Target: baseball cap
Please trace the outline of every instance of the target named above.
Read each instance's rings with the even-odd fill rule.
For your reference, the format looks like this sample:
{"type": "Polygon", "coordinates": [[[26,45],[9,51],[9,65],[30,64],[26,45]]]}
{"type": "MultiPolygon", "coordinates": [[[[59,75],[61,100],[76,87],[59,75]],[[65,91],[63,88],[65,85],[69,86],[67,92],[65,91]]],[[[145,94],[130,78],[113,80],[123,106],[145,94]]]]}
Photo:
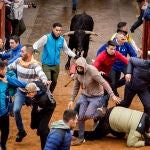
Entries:
{"type": "Polygon", "coordinates": [[[34,83],[28,83],[25,88],[27,90],[25,91],[29,93],[32,92],[39,91],[40,90],[38,86],[37,88],[37,85],[34,83]]]}

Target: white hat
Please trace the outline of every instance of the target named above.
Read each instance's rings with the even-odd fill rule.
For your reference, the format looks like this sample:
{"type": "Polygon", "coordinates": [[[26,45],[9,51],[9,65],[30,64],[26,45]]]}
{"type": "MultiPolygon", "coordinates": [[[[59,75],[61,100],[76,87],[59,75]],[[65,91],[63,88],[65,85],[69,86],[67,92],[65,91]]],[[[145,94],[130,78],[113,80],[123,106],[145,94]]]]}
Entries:
{"type": "Polygon", "coordinates": [[[38,91],[40,90],[38,86],[37,88],[37,85],[34,83],[28,83],[25,88],[28,93],[38,91]]]}

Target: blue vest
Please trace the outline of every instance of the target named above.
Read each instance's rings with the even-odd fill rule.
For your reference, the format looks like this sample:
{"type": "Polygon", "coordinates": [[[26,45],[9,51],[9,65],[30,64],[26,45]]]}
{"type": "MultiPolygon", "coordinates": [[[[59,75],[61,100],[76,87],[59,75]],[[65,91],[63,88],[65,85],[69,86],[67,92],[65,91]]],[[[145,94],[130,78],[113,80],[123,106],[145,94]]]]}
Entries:
{"type": "Polygon", "coordinates": [[[57,40],[52,37],[52,34],[48,34],[47,37],[47,42],[44,47],[41,59],[42,64],[44,64],[50,66],[59,65],[60,63],[60,55],[63,47],[64,41],[64,39],[61,35],[57,40]]]}

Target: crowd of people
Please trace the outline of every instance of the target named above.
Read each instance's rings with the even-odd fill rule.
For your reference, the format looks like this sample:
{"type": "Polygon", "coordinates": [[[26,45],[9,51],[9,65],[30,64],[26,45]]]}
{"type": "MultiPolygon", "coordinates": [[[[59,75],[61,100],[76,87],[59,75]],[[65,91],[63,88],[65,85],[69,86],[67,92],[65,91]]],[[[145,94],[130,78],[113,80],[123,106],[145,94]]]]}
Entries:
{"type": "MultiPolygon", "coordinates": [[[[88,64],[85,58],[77,55],[67,46],[67,42],[61,34],[62,30],[62,24],[57,22],[53,24],[51,33],[44,35],[32,45],[28,44],[22,45],[20,42],[20,36],[25,30],[24,22],[22,17],[23,13],[23,8],[31,7],[36,8],[35,3],[30,3],[30,5],[25,6],[23,0],[4,0],[10,10],[6,18],[10,21],[12,30],[7,37],[7,45],[4,45],[3,39],[0,37],[0,112],[0,129],[1,133],[0,148],[3,150],[7,150],[6,145],[9,135],[9,116],[13,115],[18,130],[15,141],[20,143],[27,135],[27,133],[22,120],[21,110],[24,105],[32,107],[31,116],[31,122],[30,127],[37,130],[37,135],[40,136],[41,148],[43,150],[49,150],[58,149],[69,150],[71,145],[73,146],[82,144],[87,140],[99,139],[104,136],[110,133],[115,136],[121,138],[128,134],[127,141],[127,146],[132,147],[150,146],[150,106],[149,102],[150,90],[150,80],[149,76],[150,60],[145,60],[137,57],[137,52],[143,53],[142,52],[128,33],[127,22],[119,22],[117,25],[117,31],[110,39],[110,40],[98,49],[95,60],[93,64],[88,64]],[[60,58],[62,50],[68,55],[76,59],[74,75],[74,83],[70,100],[68,103],[68,109],[64,110],[63,119],[52,123],[51,131],[49,127],[49,123],[52,116],[57,105],[57,100],[54,99],[53,92],[56,88],[60,67],[60,58]],[[144,112],[142,112],[128,108],[136,94],[138,95],[144,108],[144,112]],[[85,124],[88,119],[94,119],[94,126],[93,131],[85,131],[85,124]],[[124,93],[124,97],[122,101],[119,97],[119,94],[117,88],[125,84],[124,93]],[[39,51],[42,46],[41,63],[34,58],[34,53],[39,51]],[[108,108],[108,104],[110,97],[114,103],[114,107],[108,108]],[[80,95],[75,103],[73,108],[73,104],[80,90],[81,89],[80,95]],[[77,139],[71,143],[72,137],[73,136],[77,137],[77,139]],[[72,131],[78,123],[78,130],[72,131]],[[121,79],[121,73],[125,74],[121,79]],[[10,17],[14,17],[15,19],[10,20],[10,17]],[[143,135],[144,139],[140,140],[143,135]],[[19,14],[21,16],[15,16],[19,14]],[[130,57],[127,57],[128,53],[130,57]]],[[[76,6],[73,2],[73,10],[76,10],[76,6]]]]}
{"type": "Polygon", "coordinates": [[[24,22],[23,15],[24,8],[36,8],[36,4],[32,2],[31,2],[27,4],[24,3],[24,0],[3,0],[5,4],[5,36],[6,40],[5,44],[5,48],[7,51],[10,47],[9,41],[11,36],[15,35],[17,36],[21,36],[26,30],[26,26],[24,22]]]}

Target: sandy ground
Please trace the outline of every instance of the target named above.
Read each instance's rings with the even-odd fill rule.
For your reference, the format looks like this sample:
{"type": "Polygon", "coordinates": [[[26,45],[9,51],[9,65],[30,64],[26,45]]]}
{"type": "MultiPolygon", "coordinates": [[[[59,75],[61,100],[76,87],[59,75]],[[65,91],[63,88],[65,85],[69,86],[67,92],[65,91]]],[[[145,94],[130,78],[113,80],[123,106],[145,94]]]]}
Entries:
{"type": "MultiPolygon", "coordinates": [[[[16,132],[17,134],[16,126],[14,120],[14,118],[10,117],[10,134],[7,145],[8,149],[9,150],[40,150],[40,142],[39,138],[36,134],[36,130],[31,130],[29,124],[30,126],[30,116],[31,108],[29,107],[23,106],[22,113],[24,125],[27,132],[27,135],[20,144],[15,142],[16,132]]],[[[118,139],[110,135],[106,136],[108,137],[105,137],[100,140],[91,141],[87,141],[83,144],[79,146],[73,146],[72,145],[71,150],[93,150],[91,149],[100,150],[116,150],[120,149],[125,150],[130,149],[126,147],[126,138],[124,139],[118,139]]],[[[67,105],[69,100],[73,82],[71,83],[66,87],[63,86],[66,84],[66,79],[70,80],[68,75],[61,77],[61,74],[59,78],[59,83],[54,93],[54,96],[57,102],[57,106],[54,112],[52,117],[51,122],[61,119],[63,111],[67,108],[67,105]]],[[[139,110],[143,110],[142,106],[137,97],[135,97],[131,106],[131,108],[139,110]]],[[[86,129],[88,130],[92,130],[93,121],[89,119],[86,123],[86,129]]],[[[129,148],[132,150],[147,150],[150,148],[148,147],[145,147],[141,148],[129,148]]],[[[123,97],[123,88],[121,88],[118,90],[121,96],[119,97],[123,97]]],[[[109,107],[113,106],[114,104],[111,99],[109,102],[109,107]]],[[[75,140],[75,138],[72,139],[75,140]]]]}
{"type": "MultiPolygon", "coordinates": [[[[124,0],[90,0],[86,1],[84,0],[80,0],[78,4],[78,13],[85,11],[93,17],[95,24],[94,31],[100,35],[97,37],[92,36],[90,44],[89,53],[87,59],[88,63],[91,63],[91,59],[94,59],[97,50],[101,45],[105,43],[116,30],[116,26],[119,21],[127,21],[129,26],[134,22],[135,18],[135,11],[132,5],[134,1],[124,0]]],[[[26,36],[30,36],[29,39],[29,43],[33,43],[43,35],[50,32],[50,27],[53,22],[60,21],[63,25],[63,33],[68,31],[70,21],[72,16],[71,9],[71,3],[65,9],[63,1],[54,0],[48,1],[43,0],[39,0],[39,5],[37,9],[37,18],[33,17],[35,19],[35,23],[33,22],[32,15],[33,15],[32,10],[28,10],[29,13],[25,12],[25,16],[26,22],[27,27],[26,36]],[[30,35],[30,33],[33,25],[32,34],[30,35]]],[[[36,131],[30,129],[30,116],[31,108],[23,105],[22,112],[23,121],[27,135],[21,143],[16,143],[15,140],[17,132],[16,126],[14,118],[10,118],[10,133],[7,145],[8,150],[40,150],[40,142],[39,138],[36,134],[36,131]]],[[[70,79],[68,72],[64,68],[65,63],[67,58],[63,52],[61,58],[61,70],[59,75],[58,82],[57,86],[54,92],[54,96],[57,102],[57,106],[54,112],[50,123],[57,120],[61,119],[64,110],[67,109],[67,105],[70,99],[73,83],[72,81],[67,87],[63,87],[70,79]]],[[[126,147],[126,139],[117,139],[111,136],[108,136],[100,140],[88,141],[83,144],[79,146],[71,147],[71,150],[121,150],[119,149],[125,150],[130,149],[126,147]]],[[[143,111],[141,103],[137,97],[135,97],[131,106],[131,108],[143,111]]],[[[140,47],[141,45],[141,30],[137,29],[137,31],[132,35],[135,40],[140,47]]],[[[94,121],[90,120],[86,122],[86,129],[91,130],[94,121]]],[[[150,147],[144,147],[142,148],[129,148],[132,150],[148,150],[150,147]]],[[[124,87],[119,89],[120,97],[123,98],[124,87]]],[[[109,108],[115,104],[110,99],[109,108]]],[[[25,35],[21,37],[25,38],[25,35]]]]}

